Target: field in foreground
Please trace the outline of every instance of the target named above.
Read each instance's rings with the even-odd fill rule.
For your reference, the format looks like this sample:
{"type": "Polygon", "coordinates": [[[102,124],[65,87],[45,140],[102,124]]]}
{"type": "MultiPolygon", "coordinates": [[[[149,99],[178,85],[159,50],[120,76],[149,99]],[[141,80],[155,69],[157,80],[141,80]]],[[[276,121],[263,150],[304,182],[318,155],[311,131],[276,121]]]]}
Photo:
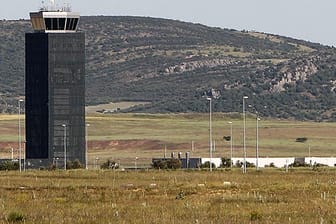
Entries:
{"type": "MultiPolygon", "coordinates": [[[[184,153],[190,151],[192,157],[209,157],[209,115],[205,114],[121,114],[99,115],[89,114],[86,120],[90,125],[88,133],[89,168],[97,161],[99,165],[108,159],[112,159],[125,166],[133,166],[136,156],[138,166],[150,164],[152,157],[163,157],[165,147],[168,155],[172,152],[180,152],[184,153]],[[194,142],[194,148],[190,147],[194,142]]],[[[313,156],[336,156],[335,150],[336,140],[336,123],[316,122],[305,122],[286,120],[271,120],[262,118],[259,124],[259,145],[260,157],[276,157],[285,156],[298,157],[313,156]],[[302,143],[295,142],[298,137],[306,137],[308,142],[302,143]]],[[[223,140],[223,136],[230,136],[229,120],[233,122],[233,157],[243,157],[243,123],[240,114],[228,114],[216,113],[213,117],[213,136],[215,148],[214,157],[230,156],[230,142],[223,140]]],[[[10,148],[14,148],[14,156],[17,156],[18,140],[18,115],[0,115],[0,158],[11,158],[10,148]]],[[[249,114],[247,119],[246,136],[247,156],[255,157],[256,133],[256,122],[254,114],[249,114]]],[[[21,122],[24,123],[24,115],[21,122]]]]}
{"type": "Polygon", "coordinates": [[[142,223],[146,224],[151,223],[241,223],[336,223],[336,170],[332,169],[317,170],[303,169],[290,170],[288,174],[284,170],[272,169],[265,169],[260,172],[249,170],[244,176],[239,170],[210,172],[206,171],[135,171],[131,172],[94,170],[60,171],[31,171],[23,173],[13,172],[0,172],[0,223],[6,223],[11,220],[18,222],[24,219],[24,223],[142,223]]]}

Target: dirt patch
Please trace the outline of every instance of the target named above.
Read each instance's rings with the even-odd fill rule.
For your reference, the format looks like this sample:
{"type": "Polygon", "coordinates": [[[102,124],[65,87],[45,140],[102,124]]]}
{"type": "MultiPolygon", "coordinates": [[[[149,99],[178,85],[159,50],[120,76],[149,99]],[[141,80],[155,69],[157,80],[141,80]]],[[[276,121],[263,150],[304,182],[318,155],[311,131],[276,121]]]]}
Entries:
{"type": "Polygon", "coordinates": [[[18,142],[0,142],[0,149],[1,151],[6,150],[10,150],[12,148],[18,148],[18,142]]]}

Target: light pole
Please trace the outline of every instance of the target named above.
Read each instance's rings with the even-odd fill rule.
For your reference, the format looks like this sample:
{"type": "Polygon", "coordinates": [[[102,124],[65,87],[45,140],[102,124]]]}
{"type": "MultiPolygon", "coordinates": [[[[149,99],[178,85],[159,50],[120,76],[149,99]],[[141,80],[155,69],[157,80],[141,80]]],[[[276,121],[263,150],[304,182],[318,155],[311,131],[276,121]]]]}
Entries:
{"type": "Polygon", "coordinates": [[[259,133],[258,128],[259,130],[259,125],[258,125],[260,120],[261,120],[258,115],[258,114],[257,112],[256,123],[256,169],[258,172],[259,168],[258,162],[259,158],[259,133]]]}
{"type": "Polygon", "coordinates": [[[62,125],[64,128],[63,144],[64,150],[64,170],[66,170],[67,155],[67,151],[66,142],[67,144],[66,137],[66,124],[62,124],[62,125]]]}
{"type": "Polygon", "coordinates": [[[261,120],[259,116],[259,114],[255,107],[254,107],[251,105],[248,106],[251,108],[253,108],[256,115],[256,169],[258,172],[259,168],[259,162],[258,164],[259,158],[259,121],[261,120]]]}
{"type": "Polygon", "coordinates": [[[18,115],[18,144],[19,148],[18,146],[19,152],[19,170],[21,173],[22,169],[21,158],[22,158],[21,145],[21,120],[20,116],[21,110],[21,102],[23,102],[23,100],[21,99],[19,99],[18,104],[19,108],[18,115]]]}
{"type": "Polygon", "coordinates": [[[137,161],[138,157],[135,157],[135,171],[137,171],[137,161]]]}
{"type": "Polygon", "coordinates": [[[85,137],[86,141],[85,156],[85,166],[87,170],[88,168],[88,128],[90,125],[91,124],[86,124],[86,139],[85,137]]]}
{"type": "Polygon", "coordinates": [[[98,163],[99,157],[96,157],[94,162],[95,162],[94,166],[96,170],[98,167],[98,163]]]}
{"type": "Polygon", "coordinates": [[[248,99],[248,96],[243,96],[243,121],[244,125],[243,132],[243,144],[244,154],[243,169],[243,173],[246,173],[246,121],[245,104],[245,100],[248,99]]]}
{"type": "Polygon", "coordinates": [[[24,161],[23,168],[25,172],[26,170],[26,141],[24,141],[24,152],[23,163],[24,161]]]}
{"type": "Polygon", "coordinates": [[[232,123],[234,122],[229,121],[231,122],[227,122],[230,124],[230,161],[231,159],[230,163],[230,167],[232,170],[232,168],[233,163],[232,165],[233,161],[232,163],[233,151],[233,146],[232,142],[233,144],[232,140],[233,136],[232,138],[232,123]]]}
{"type": "Polygon", "coordinates": [[[207,99],[209,102],[209,108],[210,106],[209,115],[209,140],[210,146],[209,150],[210,158],[210,162],[209,166],[210,168],[210,172],[212,172],[212,99],[213,98],[209,97],[207,99]]]}

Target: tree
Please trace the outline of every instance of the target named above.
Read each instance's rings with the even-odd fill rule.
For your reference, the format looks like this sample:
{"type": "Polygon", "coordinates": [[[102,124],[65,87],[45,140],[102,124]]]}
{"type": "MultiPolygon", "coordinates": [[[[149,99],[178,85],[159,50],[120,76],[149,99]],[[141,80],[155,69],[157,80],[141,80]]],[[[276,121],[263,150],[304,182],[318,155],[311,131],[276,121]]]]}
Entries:
{"type": "Polygon", "coordinates": [[[156,169],[178,169],[182,167],[182,163],[179,159],[171,158],[169,159],[160,159],[153,161],[152,167],[156,169]]]}
{"type": "MultiPolygon", "coordinates": [[[[210,161],[207,161],[201,165],[200,168],[210,168],[210,163],[210,161]]],[[[216,165],[213,163],[211,163],[212,164],[212,168],[216,168],[216,165]]]]}
{"type": "Polygon", "coordinates": [[[232,162],[230,158],[223,157],[222,159],[221,157],[221,160],[222,162],[220,167],[226,168],[231,167],[231,164],[232,162]]]}

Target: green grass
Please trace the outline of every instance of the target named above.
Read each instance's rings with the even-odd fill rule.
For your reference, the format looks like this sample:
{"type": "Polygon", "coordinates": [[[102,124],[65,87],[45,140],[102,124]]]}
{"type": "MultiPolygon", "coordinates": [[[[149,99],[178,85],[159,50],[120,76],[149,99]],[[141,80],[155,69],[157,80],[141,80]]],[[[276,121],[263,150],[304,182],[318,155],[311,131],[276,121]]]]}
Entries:
{"type": "MultiPolygon", "coordinates": [[[[195,151],[190,153],[192,157],[208,156],[209,142],[209,119],[208,114],[127,114],[95,115],[91,114],[87,118],[87,122],[91,124],[88,130],[89,138],[89,162],[93,163],[94,158],[99,157],[101,162],[109,158],[120,160],[125,164],[132,164],[135,157],[139,157],[139,164],[149,164],[152,157],[163,156],[164,148],[167,147],[167,153],[191,151],[191,142],[194,141],[195,151]]],[[[336,143],[336,123],[303,122],[280,120],[261,120],[259,124],[259,141],[260,153],[261,157],[284,156],[308,156],[309,146],[311,150],[311,156],[335,156],[334,147],[336,143]],[[305,143],[298,143],[294,141],[299,137],[305,137],[309,140],[305,143]]],[[[230,126],[227,121],[233,120],[234,155],[238,157],[243,155],[243,123],[241,119],[233,118],[226,114],[217,113],[213,118],[213,136],[216,146],[215,157],[229,156],[230,143],[223,141],[223,136],[230,135],[230,126]]],[[[6,115],[3,119],[0,115],[0,156],[9,156],[8,150],[10,145],[17,147],[18,120],[16,115],[10,116],[6,115]]],[[[254,156],[256,140],[255,118],[248,116],[246,130],[246,143],[248,156],[254,156]]]]}

